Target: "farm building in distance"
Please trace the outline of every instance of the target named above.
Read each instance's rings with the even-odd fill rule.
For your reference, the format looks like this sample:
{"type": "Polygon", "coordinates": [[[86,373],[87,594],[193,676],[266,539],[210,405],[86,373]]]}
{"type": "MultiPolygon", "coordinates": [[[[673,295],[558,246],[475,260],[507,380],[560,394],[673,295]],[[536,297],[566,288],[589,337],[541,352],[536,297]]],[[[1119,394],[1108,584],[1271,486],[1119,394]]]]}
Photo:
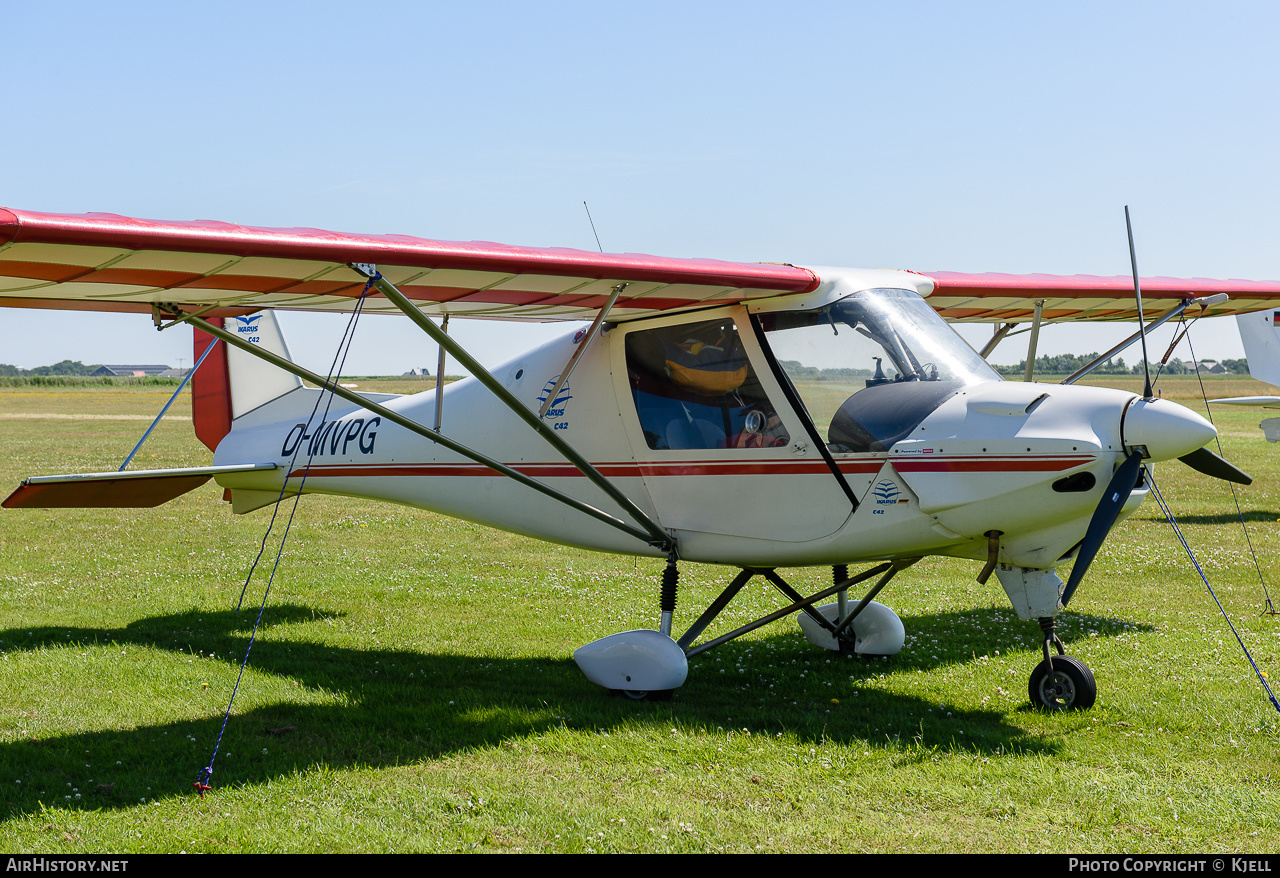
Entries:
{"type": "Polygon", "coordinates": [[[90,376],[128,377],[160,376],[167,372],[171,371],[171,367],[167,365],[153,365],[102,365],[92,372],[90,376]]]}

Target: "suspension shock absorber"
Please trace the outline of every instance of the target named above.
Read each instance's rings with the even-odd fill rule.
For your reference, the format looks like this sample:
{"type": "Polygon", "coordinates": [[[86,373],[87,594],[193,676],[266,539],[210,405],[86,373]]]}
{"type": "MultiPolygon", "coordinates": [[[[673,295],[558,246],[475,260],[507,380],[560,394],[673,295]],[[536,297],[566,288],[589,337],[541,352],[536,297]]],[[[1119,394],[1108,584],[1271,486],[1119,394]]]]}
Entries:
{"type": "Polygon", "coordinates": [[[676,607],[679,575],[675,555],[669,557],[663,574],[660,601],[660,631],[667,636],[671,635],[673,615],[676,607]]]}
{"type": "MultiPolygon", "coordinates": [[[[848,615],[848,602],[847,589],[841,589],[837,594],[838,620],[842,620],[848,615]]],[[[848,580],[848,564],[837,564],[832,566],[833,585],[837,585],[848,580]]]]}

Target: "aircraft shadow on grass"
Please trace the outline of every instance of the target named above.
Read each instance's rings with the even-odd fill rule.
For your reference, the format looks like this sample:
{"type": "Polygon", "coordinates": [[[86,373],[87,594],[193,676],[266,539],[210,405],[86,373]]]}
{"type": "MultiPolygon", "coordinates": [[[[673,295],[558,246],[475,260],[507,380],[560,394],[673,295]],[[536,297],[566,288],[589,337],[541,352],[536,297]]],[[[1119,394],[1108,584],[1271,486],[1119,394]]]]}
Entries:
{"type": "MultiPolygon", "coordinates": [[[[1269,510],[1245,510],[1241,515],[1233,511],[1216,514],[1205,514],[1177,515],[1177,521],[1182,525],[1238,526],[1242,516],[1246,523],[1267,522],[1275,522],[1280,519],[1280,512],[1269,510]]],[[[1157,516],[1152,519],[1161,523],[1165,522],[1164,516],[1157,516]]]]}
{"type": "MultiPolygon", "coordinates": [[[[1029,736],[1003,719],[1009,700],[1001,695],[998,709],[965,710],[929,699],[889,692],[875,684],[883,673],[930,673],[1009,649],[1038,648],[1038,631],[1011,643],[1012,611],[991,609],[908,617],[908,650],[889,660],[844,657],[813,649],[792,629],[759,640],[739,641],[692,659],[690,679],[671,702],[639,703],[609,696],[583,678],[571,659],[479,657],[384,649],[351,649],[273,635],[256,641],[249,666],[256,672],[286,678],[309,690],[324,690],[345,703],[316,705],[285,701],[232,714],[215,763],[214,788],[263,783],[299,771],[402,765],[559,728],[604,729],[648,720],[666,726],[747,728],[754,734],[785,734],[803,741],[915,742],[920,748],[959,746],[977,754],[1055,752],[1054,745],[1029,736]],[[936,646],[960,629],[967,633],[963,648],[936,646]]],[[[43,737],[0,744],[0,820],[38,811],[44,806],[111,809],[193,792],[191,785],[207,762],[223,722],[224,696],[216,713],[201,719],[43,737]]],[[[0,631],[0,651],[13,659],[29,652],[129,646],[174,651],[189,658],[191,649],[240,660],[248,643],[254,613],[194,611],[138,619],[122,628],[17,628],[0,631]]],[[[267,607],[264,628],[335,618],[334,614],[291,603],[267,607]]],[[[1062,621],[1093,633],[1111,635],[1133,627],[1119,620],[1073,615],[1062,621]]],[[[1027,658],[1019,651],[1008,663],[1018,672],[1007,683],[1013,697],[1025,698],[1027,658]]]]}

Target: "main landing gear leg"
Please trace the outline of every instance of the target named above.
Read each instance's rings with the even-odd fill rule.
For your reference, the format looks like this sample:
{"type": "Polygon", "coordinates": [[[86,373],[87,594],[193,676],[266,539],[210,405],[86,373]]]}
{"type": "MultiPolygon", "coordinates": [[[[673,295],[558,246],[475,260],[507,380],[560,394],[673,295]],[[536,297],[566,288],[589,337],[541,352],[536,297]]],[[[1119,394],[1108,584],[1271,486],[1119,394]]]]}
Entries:
{"type": "Polygon", "coordinates": [[[797,612],[809,640],[836,651],[843,643],[860,654],[891,655],[902,647],[905,637],[902,623],[892,611],[872,599],[898,571],[912,565],[918,558],[901,559],[882,564],[850,578],[846,568],[834,570],[834,583],[809,597],[801,596],[771,568],[744,568],[676,642],[670,635],[678,579],[675,557],[671,558],[663,575],[660,630],[634,630],[604,637],[576,650],[573,657],[584,674],[595,684],[637,700],[666,698],[685,681],[688,671],[688,659],[797,612]],[[724,634],[695,645],[695,641],[751,579],[761,575],[791,600],[786,606],[724,634]],[[847,590],[849,586],[879,577],[875,584],[856,605],[847,599],[817,608],[817,602],[847,590]]]}
{"type": "Polygon", "coordinates": [[[1083,662],[1066,654],[1062,643],[1056,633],[1056,617],[1042,617],[1038,620],[1044,634],[1043,649],[1045,658],[1032,672],[1029,682],[1029,698],[1034,706],[1056,711],[1062,710],[1085,709],[1092,706],[1096,700],[1097,688],[1093,674],[1083,662]]]}
{"type": "MultiPolygon", "coordinates": [[[[833,583],[839,585],[843,584],[849,579],[848,568],[848,564],[838,564],[832,566],[833,583]]],[[[838,617],[842,619],[848,616],[848,593],[847,588],[842,588],[837,594],[837,601],[838,617]]]]}
{"type": "Polygon", "coordinates": [[[672,622],[676,605],[679,574],[675,558],[670,557],[663,574],[660,602],[660,632],[670,637],[672,628],[672,622]]]}

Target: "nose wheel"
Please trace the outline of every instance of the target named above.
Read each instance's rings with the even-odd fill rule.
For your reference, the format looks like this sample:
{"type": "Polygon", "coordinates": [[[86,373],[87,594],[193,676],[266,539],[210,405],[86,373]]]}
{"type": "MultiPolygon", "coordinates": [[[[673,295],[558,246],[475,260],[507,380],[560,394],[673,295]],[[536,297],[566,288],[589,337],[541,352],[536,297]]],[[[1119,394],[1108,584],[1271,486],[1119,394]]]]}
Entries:
{"type": "Polygon", "coordinates": [[[1029,682],[1029,697],[1034,706],[1054,711],[1084,709],[1092,706],[1096,699],[1097,691],[1096,682],[1090,669],[1081,661],[1071,656],[1060,655],[1041,662],[1032,672],[1029,682]]]}
{"type": "Polygon", "coordinates": [[[1095,679],[1090,669],[1079,659],[1066,655],[1063,645],[1056,633],[1056,620],[1052,617],[1044,617],[1039,620],[1044,636],[1043,649],[1045,658],[1032,672],[1029,682],[1029,698],[1034,707],[1055,711],[1091,708],[1096,699],[1097,688],[1095,679]]]}
{"type": "Polygon", "coordinates": [[[1052,617],[1043,617],[1038,620],[1044,635],[1043,646],[1044,660],[1036,666],[1029,679],[1029,698],[1034,707],[1054,711],[1084,709],[1092,706],[1096,700],[1097,690],[1096,682],[1090,669],[1080,660],[1065,654],[1064,646],[1056,633],[1056,619],[1052,617]]]}

